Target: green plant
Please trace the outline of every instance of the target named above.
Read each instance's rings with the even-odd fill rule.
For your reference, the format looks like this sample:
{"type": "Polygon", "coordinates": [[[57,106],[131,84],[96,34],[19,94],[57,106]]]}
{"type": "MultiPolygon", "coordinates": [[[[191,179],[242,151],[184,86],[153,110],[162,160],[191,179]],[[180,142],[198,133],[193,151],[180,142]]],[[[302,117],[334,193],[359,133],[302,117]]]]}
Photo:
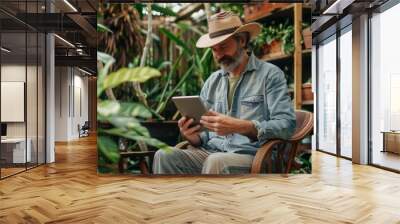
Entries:
{"type": "Polygon", "coordinates": [[[165,74],[159,78],[145,84],[144,88],[149,100],[149,106],[158,119],[165,120],[175,119],[176,115],[176,111],[171,111],[171,98],[175,95],[198,95],[204,83],[204,81],[212,71],[213,65],[213,59],[211,49],[196,49],[194,38],[189,41],[185,41],[183,36],[186,32],[191,31],[198,37],[198,30],[184,23],[178,23],[176,27],[179,28],[177,32],[173,33],[168,27],[163,27],[159,28],[160,34],[165,35],[170,41],[174,48],[178,49],[179,53],[178,57],[173,62],[168,64],[165,74]]]}
{"type": "Polygon", "coordinates": [[[98,159],[99,172],[108,172],[113,171],[113,164],[117,163],[119,159],[119,147],[117,143],[120,138],[133,140],[138,142],[140,141],[163,150],[170,150],[169,146],[151,137],[147,129],[140,125],[140,120],[151,118],[152,114],[143,104],[134,102],[124,102],[109,99],[104,92],[127,82],[136,82],[143,83],[150,79],[161,75],[159,71],[153,68],[147,67],[135,67],[131,68],[123,67],[114,72],[109,73],[110,67],[114,64],[115,60],[112,56],[98,51],[97,57],[99,66],[98,70],[99,72],[97,86],[97,94],[98,100],[97,113],[97,117],[99,124],[98,133],[98,137],[99,161],[98,159]]]}
{"type": "Polygon", "coordinates": [[[242,3],[217,3],[216,6],[217,7],[225,11],[230,11],[234,13],[240,17],[243,17],[244,12],[244,8],[242,3]]]}
{"type": "Polygon", "coordinates": [[[300,164],[300,168],[292,171],[291,173],[296,174],[311,174],[312,168],[312,162],[311,157],[312,159],[312,154],[310,153],[302,153],[296,157],[295,158],[295,162],[298,164],[300,164]]]}
{"type": "MultiPolygon", "coordinates": [[[[154,118],[161,120],[169,120],[175,118],[176,112],[170,100],[173,95],[198,95],[205,80],[212,71],[213,65],[213,60],[211,50],[200,49],[196,49],[194,40],[204,33],[202,31],[203,26],[198,24],[194,25],[183,21],[171,24],[166,24],[158,28],[159,32],[151,33],[151,37],[154,42],[151,46],[145,62],[149,67],[157,68],[163,75],[162,75],[142,84],[141,88],[144,93],[147,108],[152,114],[154,118]],[[178,57],[162,58],[161,54],[162,46],[167,43],[161,43],[161,34],[169,39],[167,49],[171,52],[178,50],[178,57]],[[191,32],[190,40],[186,35],[191,32]],[[156,51],[160,52],[155,56],[156,51]]],[[[125,4],[126,6],[114,7],[113,4],[103,5],[103,12],[104,22],[108,19],[108,23],[98,25],[98,30],[104,32],[100,35],[111,39],[102,39],[103,42],[109,40],[110,44],[99,43],[100,49],[108,50],[101,47],[111,44],[116,44],[123,40],[124,35],[128,32],[123,30],[126,25],[122,19],[127,19],[119,13],[127,13],[126,9],[132,10],[137,12],[133,16],[136,20],[143,17],[145,10],[145,4],[125,4]]],[[[124,83],[113,89],[112,94],[117,99],[129,101],[145,101],[137,96],[129,83],[124,83]]],[[[114,52],[106,51],[116,56],[116,61],[119,61],[121,57],[128,59],[123,63],[116,64],[116,67],[126,66],[129,68],[137,67],[142,61],[139,56],[143,50],[133,50],[135,54],[124,54],[125,56],[120,55],[118,51],[114,52]]],[[[170,16],[177,16],[168,6],[164,8],[156,4],[152,4],[152,12],[157,15],[170,16]]],[[[143,48],[143,35],[147,36],[147,32],[141,28],[135,30],[135,35],[142,35],[141,39],[143,48]]],[[[125,23],[132,24],[132,18],[125,23]]],[[[121,46],[117,48],[128,48],[121,46]]]]}
{"type": "Polygon", "coordinates": [[[293,53],[294,49],[294,27],[293,25],[289,25],[287,22],[282,26],[281,33],[282,31],[282,36],[281,38],[283,43],[282,45],[282,49],[285,54],[289,54],[293,53]]]}
{"type": "Polygon", "coordinates": [[[98,47],[101,51],[111,55],[116,59],[116,67],[126,67],[129,63],[129,59],[142,54],[142,50],[144,45],[144,41],[140,26],[140,19],[138,11],[130,4],[100,4],[99,6],[98,21],[101,21],[97,27],[101,31],[106,27],[110,32],[99,32],[98,47]]]}
{"type": "Polygon", "coordinates": [[[262,53],[262,49],[265,44],[271,44],[275,40],[282,41],[282,51],[286,54],[291,54],[294,50],[294,26],[290,24],[288,20],[283,23],[276,24],[274,20],[269,26],[263,26],[260,34],[252,41],[252,45],[255,52],[258,56],[262,53]]]}

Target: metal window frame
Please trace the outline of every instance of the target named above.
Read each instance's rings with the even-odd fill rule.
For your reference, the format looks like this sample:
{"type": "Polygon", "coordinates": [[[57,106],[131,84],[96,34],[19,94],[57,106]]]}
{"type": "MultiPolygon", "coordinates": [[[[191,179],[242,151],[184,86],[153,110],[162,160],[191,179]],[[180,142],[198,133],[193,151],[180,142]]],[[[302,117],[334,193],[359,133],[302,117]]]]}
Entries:
{"type": "MultiPolygon", "coordinates": [[[[32,27],[25,23],[25,30],[20,34],[25,34],[25,73],[24,96],[24,109],[25,131],[25,169],[5,176],[2,175],[2,169],[0,166],[0,181],[5,179],[19,174],[38,167],[47,163],[47,110],[47,84],[46,80],[47,76],[47,39],[46,37],[47,33],[43,32],[32,27]],[[36,100],[37,98],[36,106],[36,134],[37,144],[36,163],[32,166],[28,167],[27,156],[27,146],[28,148],[27,139],[27,125],[28,121],[27,116],[28,116],[27,109],[27,91],[28,55],[28,30],[32,30],[36,35],[36,44],[37,42],[36,51],[37,55],[36,64],[36,100]],[[43,138],[44,142],[43,150],[44,154],[43,157],[44,161],[43,163],[39,163],[39,102],[39,82],[38,84],[39,70],[38,68],[39,64],[39,33],[44,33],[43,39],[44,49],[42,58],[44,59],[44,69],[42,69],[42,75],[44,82],[44,97],[43,101],[44,105],[44,116],[42,121],[44,124],[44,134],[43,138]]],[[[1,81],[1,77],[2,57],[0,52],[0,83],[1,81]]],[[[27,6],[28,0],[25,0],[25,17],[27,14],[27,6]]],[[[38,13],[38,8],[39,0],[36,0],[36,10],[38,13]]],[[[0,30],[0,46],[2,39],[2,33],[0,30]]],[[[0,157],[1,155],[1,143],[0,145],[0,157]]],[[[0,97],[1,95],[1,84],[0,86],[0,97]]],[[[1,113],[0,115],[0,124],[1,122],[1,113]]],[[[1,104],[0,109],[1,111],[1,104]]],[[[47,6],[46,9],[47,12],[47,6]]]]}
{"type": "Polygon", "coordinates": [[[316,80],[316,114],[319,114],[319,84],[320,80],[319,79],[319,49],[321,44],[324,43],[324,44],[331,41],[336,41],[336,92],[336,153],[329,152],[319,147],[319,121],[317,116],[316,123],[316,150],[327,154],[336,156],[350,161],[353,159],[346,156],[343,156],[341,152],[341,131],[340,102],[341,104],[340,89],[341,72],[340,61],[340,37],[346,33],[352,30],[348,28],[352,25],[351,19],[351,15],[345,15],[334,24],[330,26],[324,31],[321,32],[316,38],[316,80]]]}

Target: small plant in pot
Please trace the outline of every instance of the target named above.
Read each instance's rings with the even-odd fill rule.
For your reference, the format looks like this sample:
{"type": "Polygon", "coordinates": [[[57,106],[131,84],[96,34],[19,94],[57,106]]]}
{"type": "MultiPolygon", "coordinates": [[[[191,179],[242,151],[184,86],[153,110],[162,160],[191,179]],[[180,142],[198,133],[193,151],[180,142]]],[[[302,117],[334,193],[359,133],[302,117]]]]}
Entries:
{"type": "Polygon", "coordinates": [[[262,52],[265,54],[280,54],[282,51],[282,32],[281,34],[279,25],[277,26],[272,25],[270,26],[269,26],[264,29],[264,34],[266,37],[266,42],[268,45],[268,52],[262,52]]]}
{"type": "Polygon", "coordinates": [[[313,100],[313,96],[312,87],[311,79],[309,79],[304,83],[302,85],[302,100],[305,101],[311,101],[313,100]]]}
{"type": "Polygon", "coordinates": [[[309,24],[305,23],[303,23],[303,28],[302,32],[304,47],[306,49],[311,49],[312,47],[312,37],[311,26],[309,24]]]}
{"type": "Polygon", "coordinates": [[[286,54],[291,54],[294,50],[294,29],[293,25],[289,24],[288,20],[283,23],[277,24],[273,21],[270,26],[263,27],[261,32],[253,42],[253,47],[257,56],[270,55],[278,55],[283,53],[286,54]]]}

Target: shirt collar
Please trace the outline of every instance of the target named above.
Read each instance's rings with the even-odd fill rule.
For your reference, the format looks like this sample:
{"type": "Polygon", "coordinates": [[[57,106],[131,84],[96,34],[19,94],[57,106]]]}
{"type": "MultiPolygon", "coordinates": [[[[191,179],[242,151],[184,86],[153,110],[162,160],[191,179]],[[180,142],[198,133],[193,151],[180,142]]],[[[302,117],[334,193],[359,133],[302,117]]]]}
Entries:
{"type": "MultiPolygon", "coordinates": [[[[256,56],[255,56],[253,52],[252,52],[250,56],[249,55],[249,59],[245,69],[244,72],[245,73],[249,71],[253,71],[258,69],[258,60],[256,56]]],[[[222,68],[221,67],[219,74],[223,76],[227,76],[229,73],[225,70],[222,68]]]]}

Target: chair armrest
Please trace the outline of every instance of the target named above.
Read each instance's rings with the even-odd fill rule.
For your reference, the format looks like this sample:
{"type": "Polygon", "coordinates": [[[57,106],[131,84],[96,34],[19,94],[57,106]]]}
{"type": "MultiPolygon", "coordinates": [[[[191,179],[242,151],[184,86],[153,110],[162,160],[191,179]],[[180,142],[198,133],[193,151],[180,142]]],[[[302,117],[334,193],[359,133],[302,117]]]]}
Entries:
{"type": "Polygon", "coordinates": [[[251,170],[251,174],[259,174],[261,171],[262,165],[264,161],[272,151],[275,145],[283,143],[287,142],[286,141],[278,139],[274,139],[276,140],[271,140],[265,143],[257,152],[253,160],[251,170]]]}
{"type": "Polygon", "coordinates": [[[186,147],[190,145],[190,143],[188,141],[184,141],[179,143],[174,147],[179,149],[183,149],[188,148],[186,147]]]}

